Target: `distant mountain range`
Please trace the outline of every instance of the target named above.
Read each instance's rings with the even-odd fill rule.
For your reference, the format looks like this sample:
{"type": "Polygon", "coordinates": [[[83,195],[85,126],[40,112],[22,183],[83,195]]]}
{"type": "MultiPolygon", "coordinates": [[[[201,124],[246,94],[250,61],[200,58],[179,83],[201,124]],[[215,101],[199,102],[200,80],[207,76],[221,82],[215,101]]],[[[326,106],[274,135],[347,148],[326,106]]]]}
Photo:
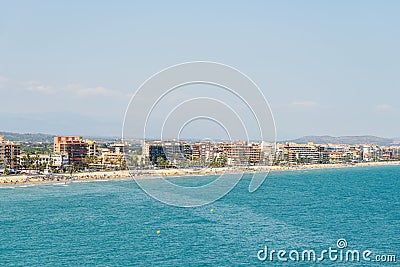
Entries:
{"type": "MultiPolygon", "coordinates": [[[[55,135],[50,134],[36,133],[18,133],[4,132],[0,132],[0,136],[4,136],[4,139],[21,143],[53,143],[55,135]]],[[[120,140],[120,138],[116,137],[101,137],[83,136],[83,138],[88,139],[92,139],[103,142],[120,140]]]]}
{"type": "MultiPolygon", "coordinates": [[[[291,140],[285,140],[280,142],[293,142],[301,144],[303,143],[313,142],[317,144],[328,144],[326,143],[335,144],[370,144],[385,145],[400,144],[400,138],[385,138],[374,136],[367,135],[361,136],[341,136],[337,137],[325,135],[326,136],[306,136],[299,138],[291,140]]],[[[52,143],[54,135],[50,134],[34,133],[22,133],[0,132],[0,136],[4,136],[5,140],[9,140],[24,143],[24,142],[31,143],[35,143],[39,142],[46,143],[52,143]]],[[[103,142],[121,140],[117,137],[95,137],[87,136],[83,138],[98,140],[103,142]]]]}
{"type": "Polygon", "coordinates": [[[44,143],[52,143],[54,139],[53,140],[54,135],[38,133],[22,133],[0,132],[0,136],[4,136],[4,139],[7,140],[14,141],[22,143],[35,143],[39,142],[44,143]]]}
{"type": "Polygon", "coordinates": [[[361,136],[341,136],[337,137],[325,135],[326,136],[306,136],[299,138],[291,140],[287,140],[286,142],[304,143],[313,142],[317,144],[328,144],[326,143],[335,144],[371,144],[384,145],[399,144],[400,139],[390,138],[385,138],[374,136],[367,135],[361,136]]]}

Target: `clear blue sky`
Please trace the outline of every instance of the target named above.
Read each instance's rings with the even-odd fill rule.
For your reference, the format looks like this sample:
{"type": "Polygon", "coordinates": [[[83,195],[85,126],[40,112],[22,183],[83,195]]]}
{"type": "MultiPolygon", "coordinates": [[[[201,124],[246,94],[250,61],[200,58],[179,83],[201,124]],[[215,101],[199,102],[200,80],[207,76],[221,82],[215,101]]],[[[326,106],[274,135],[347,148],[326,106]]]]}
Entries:
{"type": "Polygon", "coordinates": [[[260,86],[270,103],[277,125],[278,139],[291,138],[307,135],[358,135],[369,134],[387,137],[400,137],[400,1],[361,1],[235,1],[165,1],[135,3],[132,1],[0,1],[0,131],[37,132],[90,135],[120,135],[124,112],[130,96],[149,76],[168,66],[187,61],[200,60],[216,61],[236,67],[248,75],[260,86]]]}

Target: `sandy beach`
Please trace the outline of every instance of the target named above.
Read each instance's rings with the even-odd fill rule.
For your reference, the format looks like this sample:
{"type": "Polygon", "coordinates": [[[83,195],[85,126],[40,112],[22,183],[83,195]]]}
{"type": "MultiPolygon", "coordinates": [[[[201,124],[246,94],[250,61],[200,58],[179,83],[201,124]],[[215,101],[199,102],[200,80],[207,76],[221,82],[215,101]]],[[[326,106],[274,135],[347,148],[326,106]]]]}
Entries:
{"type": "Polygon", "coordinates": [[[71,175],[67,174],[39,175],[18,175],[0,176],[0,186],[8,185],[40,183],[63,182],[83,181],[102,180],[136,178],[157,177],[180,176],[203,175],[214,175],[229,173],[245,173],[258,172],[294,170],[326,169],[333,168],[362,167],[373,166],[400,165],[400,161],[391,161],[389,162],[368,162],[353,164],[316,164],[292,166],[258,166],[236,167],[212,168],[203,168],[198,170],[192,169],[165,169],[143,170],[134,170],[130,171],[126,170],[118,171],[107,171],[89,172],[75,173],[71,175]]]}

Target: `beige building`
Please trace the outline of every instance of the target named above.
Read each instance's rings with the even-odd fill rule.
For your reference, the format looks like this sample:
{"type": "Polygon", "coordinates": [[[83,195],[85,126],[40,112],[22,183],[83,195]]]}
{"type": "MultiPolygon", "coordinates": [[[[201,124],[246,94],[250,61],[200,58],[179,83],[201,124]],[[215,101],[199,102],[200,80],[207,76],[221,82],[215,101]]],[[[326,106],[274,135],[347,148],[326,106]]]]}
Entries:
{"type": "Polygon", "coordinates": [[[314,164],[319,163],[320,158],[320,154],[318,148],[314,143],[310,142],[306,144],[286,143],[284,146],[284,154],[286,158],[289,163],[305,163],[314,164]]]}
{"type": "Polygon", "coordinates": [[[115,143],[110,145],[111,149],[115,152],[113,153],[121,154],[128,153],[129,151],[129,145],[126,143],[119,142],[115,142],[115,143]]]}
{"type": "Polygon", "coordinates": [[[3,136],[0,136],[0,164],[1,166],[5,166],[11,169],[17,169],[18,167],[18,156],[20,153],[20,145],[15,143],[11,141],[6,141],[3,136]]]}
{"type": "Polygon", "coordinates": [[[260,143],[248,143],[244,141],[237,141],[235,142],[227,142],[219,143],[219,149],[222,155],[226,157],[228,165],[256,165],[262,163],[262,149],[260,143]]]}
{"type": "Polygon", "coordinates": [[[85,140],[84,142],[86,143],[87,147],[87,156],[92,157],[96,156],[98,153],[98,146],[96,141],[92,140],[85,140]]]}
{"type": "Polygon", "coordinates": [[[79,136],[55,136],[54,139],[54,153],[56,154],[63,155],[67,155],[69,159],[69,163],[72,164],[78,164],[82,163],[82,161],[88,154],[88,144],[79,136]]]}

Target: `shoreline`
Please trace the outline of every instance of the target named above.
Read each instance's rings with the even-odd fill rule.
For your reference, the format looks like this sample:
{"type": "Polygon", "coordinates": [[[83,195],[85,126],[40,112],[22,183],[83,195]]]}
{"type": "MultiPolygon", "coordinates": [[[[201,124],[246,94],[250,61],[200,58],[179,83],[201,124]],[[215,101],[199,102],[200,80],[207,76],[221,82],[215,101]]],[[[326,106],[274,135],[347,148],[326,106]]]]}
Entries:
{"type": "Polygon", "coordinates": [[[244,168],[236,167],[210,168],[204,168],[200,170],[186,169],[167,169],[145,170],[127,171],[129,170],[115,171],[105,171],[91,172],[75,173],[71,176],[68,174],[55,174],[49,178],[44,175],[20,175],[0,176],[0,187],[18,185],[61,183],[67,184],[67,183],[83,181],[100,181],[115,180],[141,178],[145,179],[152,177],[176,177],[193,176],[216,175],[232,173],[247,173],[258,172],[281,171],[313,170],[318,169],[328,169],[341,168],[360,167],[389,166],[400,165],[400,161],[392,161],[388,162],[367,162],[352,164],[316,164],[292,166],[248,166],[244,168]]]}

